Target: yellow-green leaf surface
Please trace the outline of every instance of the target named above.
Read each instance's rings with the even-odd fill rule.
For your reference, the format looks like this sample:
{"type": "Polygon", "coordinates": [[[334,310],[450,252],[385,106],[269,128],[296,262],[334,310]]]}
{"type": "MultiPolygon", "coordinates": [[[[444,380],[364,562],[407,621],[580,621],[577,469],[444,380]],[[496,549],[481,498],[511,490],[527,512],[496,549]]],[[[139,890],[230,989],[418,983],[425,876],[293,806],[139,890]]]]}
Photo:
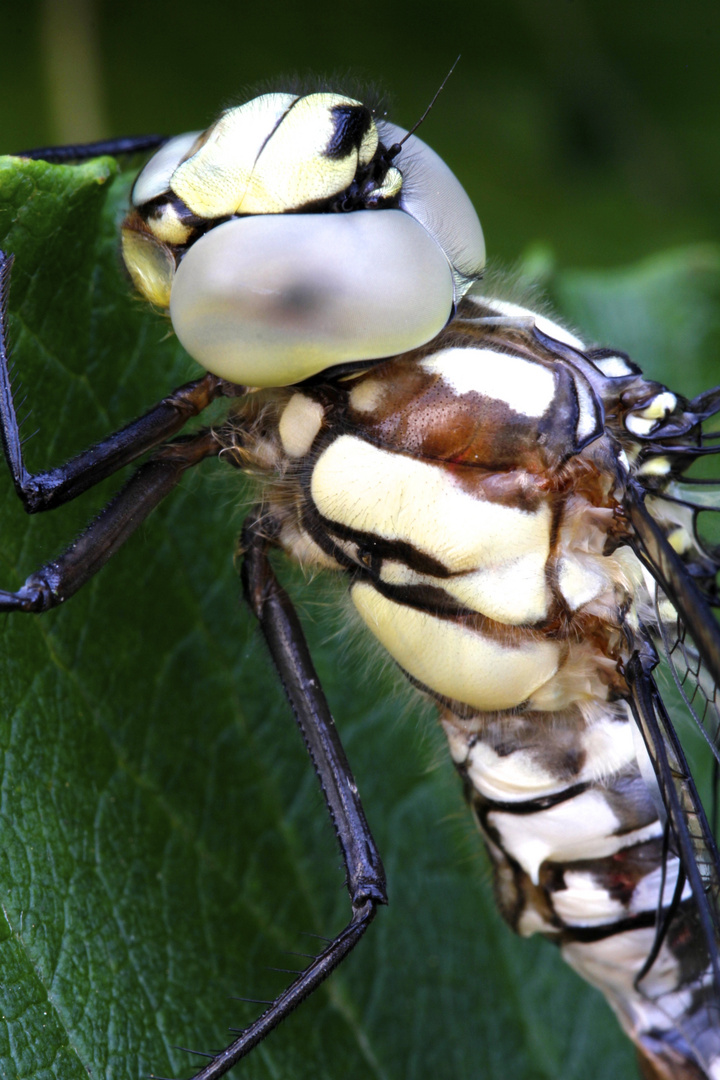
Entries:
{"type": "MultiPolygon", "coordinates": [[[[279,991],[297,956],[340,929],[348,913],[340,861],[314,777],[251,619],[243,609],[233,558],[234,541],[252,494],[224,463],[211,460],[196,470],[104,570],[63,608],[42,616],[0,615],[0,898],[0,1075],[7,1080],[189,1076],[194,1062],[177,1045],[212,1051],[226,1044],[228,1026],[243,1027],[257,1009],[231,996],[269,998],[279,991]]],[[[633,1054],[601,999],[564,968],[551,945],[514,940],[495,914],[485,859],[430,713],[400,690],[393,671],[343,627],[343,593],[296,577],[290,579],[388,871],[391,902],[343,969],[235,1071],[237,1078],[432,1080],[494,1078],[614,1078],[634,1075],[633,1054]]],[[[0,247],[16,254],[9,304],[17,396],[24,397],[27,465],[35,470],[55,465],[128,421],[197,371],[172,338],[167,321],[134,298],[121,269],[115,236],[130,181],[107,159],[77,167],[60,167],[0,158],[0,247]]],[[[68,543],[117,487],[117,479],[50,514],[26,518],[7,475],[0,475],[0,587],[12,588],[68,543]]],[[[551,285],[575,322],[602,338],[590,317],[599,290],[612,344],[636,346],[634,311],[611,315],[647,271],[552,278],[551,285]]],[[[717,255],[704,250],[702,305],[695,305],[697,267],[668,256],[673,296],[684,282],[692,335],[674,337],[680,390],[692,357],[706,351],[716,312],[717,255]]],[[[666,340],[667,292],[656,307],[645,290],[643,318],[659,342],[666,340]]]]}

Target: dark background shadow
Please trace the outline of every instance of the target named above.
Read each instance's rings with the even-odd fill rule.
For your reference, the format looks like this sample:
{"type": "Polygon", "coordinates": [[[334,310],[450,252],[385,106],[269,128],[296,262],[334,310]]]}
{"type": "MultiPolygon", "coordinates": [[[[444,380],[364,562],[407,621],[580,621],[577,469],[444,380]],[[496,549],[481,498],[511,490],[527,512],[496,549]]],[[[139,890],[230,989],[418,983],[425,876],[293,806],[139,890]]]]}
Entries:
{"type": "Polygon", "coordinates": [[[391,117],[408,127],[420,116],[458,52],[463,59],[421,132],[459,174],[474,200],[486,230],[490,257],[512,264],[531,241],[550,245],[561,265],[615,265],[676,244],[716,238],[720,221],[717,179],[720,151],[717,66],[720,8],[703,0],[633,4],[616,0],[525,0],[457,5],[451,10],[431,3],[356,5],[330,3],[174,1],[36,0],[23,6],[6,3],[0,21],[0,143],[4,150],[148,130],[174,132],[205,126],[221,105],[243,99],[266,79],[278,84],[285,73],[350,73],[387,91],[391,117]]]}

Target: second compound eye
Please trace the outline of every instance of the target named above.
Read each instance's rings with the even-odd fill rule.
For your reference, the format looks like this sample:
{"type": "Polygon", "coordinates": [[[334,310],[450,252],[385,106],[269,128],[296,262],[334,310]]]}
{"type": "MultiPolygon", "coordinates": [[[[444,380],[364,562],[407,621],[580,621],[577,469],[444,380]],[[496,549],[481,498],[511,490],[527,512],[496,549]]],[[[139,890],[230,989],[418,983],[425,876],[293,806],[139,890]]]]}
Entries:
{"type": "Polygon", "coordinates": [[[315,214],[286,216],[266,215],[229,220],[197,240],[181,261],[172,286],[170,310],[176,334],[192,357],[214,374],[240,385],[284,387],[343,363],[388,357],[424,344],[439,332],[452,314],[454,297],[452,272],[444,252],[420,224],[402,211],[386,210],[331,215],[315,214]]]}

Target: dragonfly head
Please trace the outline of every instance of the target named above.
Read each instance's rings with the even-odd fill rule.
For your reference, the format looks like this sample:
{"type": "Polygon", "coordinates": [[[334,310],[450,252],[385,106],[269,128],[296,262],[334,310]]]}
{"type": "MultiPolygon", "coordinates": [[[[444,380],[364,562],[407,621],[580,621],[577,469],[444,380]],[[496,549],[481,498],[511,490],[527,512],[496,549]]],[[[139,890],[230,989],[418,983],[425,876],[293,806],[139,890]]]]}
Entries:
{"type": "Polygon", "coordinates": [[[482,273],[485,254],[482,228],[466,192],[444,162],[415,135],[399,146],[405,131],[375,116],[360,101],[327,92],[300,96],[272,93],[226,111],[203,133],[193,132],[171,139],[148,161],[132,188],[132,210],[123,225],[123,257],[136,287],[152,303],[169,310],[176,334],[191,356],[210,371],[236,384],[284,387],[336,366],[394,355],[428,342],[447,324],[464,293],[482,273]]]}

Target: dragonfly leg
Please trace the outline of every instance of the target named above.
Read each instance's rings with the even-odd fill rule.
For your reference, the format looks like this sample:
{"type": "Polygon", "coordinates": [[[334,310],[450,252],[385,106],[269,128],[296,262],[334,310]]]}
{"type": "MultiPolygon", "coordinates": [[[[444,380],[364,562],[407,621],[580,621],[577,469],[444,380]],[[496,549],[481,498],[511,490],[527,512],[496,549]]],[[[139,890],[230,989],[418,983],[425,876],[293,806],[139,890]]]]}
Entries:
{"type": "Polygon", "coordinates": [[[29,576],[17,592],[0,591],[0,611],[18,611],[30,613],[40,613],[59,605],[75,593],[110,559],[154,509],[175,487],[186,470],[208,457],[217,455],[222,447],[209,428],[192,435],[178,439],[162,447],[134,473],[127,483],[73,543],[56,559],[29,576]]]}
{"type": "Polygon", "coordinates": [[[44,161],[57,164],[82,162],[103,155],[113,156],[130,155],[154,150],[167,141],[167,136],[151,134],[147,135],[123,137],[86,143],[36,148],[16,152],[14,156],[44,161]]]}
{"type": "Polygon", "coordinates": [[[268,522],[256,509],[247,518],[242,541],[244,556],[242,575],[245,596],[258,619],[315,768],[339,842],[346,870],[346,884],[353,912],[348,924],[269,1007],[266,1011],[231,1044],[194,1075],[194,1080],[217,1080],[259,1043],[342,962],[364,933],[380,905],[387,902],[385,878],[381,860],[369,828],[345,752],[316,673],[296,611],[274,573],[268,557],[268,522]]]}
{"type": "Polygon", "coordinates": [[[9,373],[6,311],[13,257],[0,251],[0,436],[16,490],[28,514],[45,511],[66,503],[148,451],[168,440],[180,430],[188,420],[202,412],[211,402],[225,393],[228,386],[212,374],[178,388],[142,416],[61,466],[33,474],[27,470],[24,460],[21,438],[9,373]]]}

